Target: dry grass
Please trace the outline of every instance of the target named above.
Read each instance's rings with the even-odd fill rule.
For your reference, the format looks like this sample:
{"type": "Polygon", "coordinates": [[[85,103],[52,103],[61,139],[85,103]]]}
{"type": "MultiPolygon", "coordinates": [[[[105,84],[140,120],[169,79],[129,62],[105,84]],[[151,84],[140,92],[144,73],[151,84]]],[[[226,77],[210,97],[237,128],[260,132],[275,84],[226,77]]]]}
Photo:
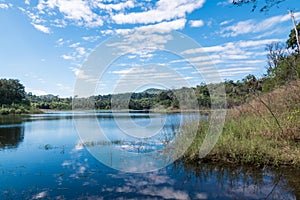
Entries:
{"type": "MultiPolygon", "coordinates": [[[[253,100],[248,103],[230,110],[229,109],[224,127],[223,132],[214,148],[205,158],[200,160],[223,161],[231,163],[248,164],[261,166],[268,165],[278,166],[283,165],[300,166],[300,81],[294,81],[267,94],[256,96],[253,100]]],[[[203,123],[200,127],[195,140],[186,153],[184,157],[188,160],[198,160],[197,154],[201,145],[207,129],[209,123],[203,123]]]]}
{"type": "Polygon", "coordinates": [[[255,96],[253,100],[248,103],[238,107],[236,107],[228,111],[228,118],[237,119],[244,116],[254,116],[259,118],[267,124],[270,128],[265,130],[261,134],[270,136],[271,138],[275,133],[279,136],[284,139],[289,139],[300,140],[300,80],[288,83],[284,86],[264,95],[260,96],[255,96]],[[275,128],[273,122],[275,119],[275,124],[275,128]]]}

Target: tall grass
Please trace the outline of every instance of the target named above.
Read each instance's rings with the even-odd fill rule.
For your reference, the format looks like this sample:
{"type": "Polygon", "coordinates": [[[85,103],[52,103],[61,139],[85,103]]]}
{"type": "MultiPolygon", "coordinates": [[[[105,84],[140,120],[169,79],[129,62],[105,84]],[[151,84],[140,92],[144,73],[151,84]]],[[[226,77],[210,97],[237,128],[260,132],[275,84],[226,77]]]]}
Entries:
{"type": "MultiPolygon", "coordinates": [[[[197,134],[193,143],[185,153],[184,157],[186,160],[203,161],[219,161],[237,164],[248,164],[260,166],[271,165],[275,166],[284,165],[291,165],[300,167],[300,81],[296,81],[265,95],[255,97],[255,99],[248,103],[239,107],[229,110],[224,126],[223,132],[212,151],[204,158],[199,158],[199,150],[205,137],[209,122],[201,122],[197,134]]],[[[191,123],[185,125],[182,130],[184,135],[191,135],[188,131],[193,124],[191,123]]],[[[177,148],[183,148],[179,145],[184,145],[184,138],[178,141],[177,148]]]]}

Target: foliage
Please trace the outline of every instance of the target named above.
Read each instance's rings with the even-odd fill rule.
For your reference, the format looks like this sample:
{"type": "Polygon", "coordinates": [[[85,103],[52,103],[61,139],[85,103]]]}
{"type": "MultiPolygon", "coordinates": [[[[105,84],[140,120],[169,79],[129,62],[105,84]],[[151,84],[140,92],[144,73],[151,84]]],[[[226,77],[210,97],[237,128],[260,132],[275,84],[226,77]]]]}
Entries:
{"type": "Polygon", "coordinates": [[[25,89],[23,85],[18,81],[20,80],[12,79],[0,79],[0,106],[4,105],[21,104],[27,104],[28,106],[28,103],[29,102],[25,101],[25,89]]]}
{"type": "Polygon", "coordinates": [[[246,4],[251,4],[252,6],[252,11],[256,10],[260,6],[259,11],[262,12],[268,11],[269,9],[275,6],[278,6],[280,3],[286,1],[284,0],[252,0],[232,0],[232,3],[235,5],[240,6],[246,4]]]}
{"type": "MultiPolygon", "coordinates": [[[[274,166],[283,165],[292,165],[298,167],[300,166],[300,102],[300,80],[290,83],[269,93],[265,94],[260,97],[270,108],[275,115],[283,129],[283,133],[278,127],[275,119],[258,98],[254,99],[248,103],[230,110],[229,111],[224,125],[223,132],[213,150],[203,159],[198,159],[199,151],[205,136],[210,122],[202,122],[200,123],[196,137],[184,156],[187,161],[196,160],[201,162],[207,160],[219,162],[221,161],[229,163],[242,164],[248,164],[260,166],[270,165],[274,166]]],[[[189,131],[194,124],[190,123],[185,125],[183,128],[184,135],[190,135],[189,131]]],[[[177,146],[180,150],[182,145],[186,145],[184,139],[177,146]]]]}
{"type": "Polygon", "coordinates": [[[50,95],[46,95],[38,96],[31,94],[33,93],[28,93],[26,96],[27,99],[31,102],[32,106],[33,107],[39,109],[44,109],[63,110],[71,110],[72,108],[71,103],[72,105],[72,98],[59,98],[58,96],[50,95]]]}
{"type": "MultiPolygon", "coordinates": [[[[271,165],[275,166],[282,165],[290,165],[300,167],[300,89],[300,58],[299,54],[287,54],[283,44],[273,43],[267,46],[268,53],[268,67],[267,72],[262,79],[258,79],[252,75],[248,75],[241,82],[225,81],[225,86],[228,99],[228,106],[233,108],[228,110],[227,117],[224,126],[223,132],[213,150],[204,159],[199,159],[199,151],[206,134],[210,122],[201,122],[195,139],[183,157],[188,161],[203,161],[207,160],[220,162],[220,161],[237,164],[248,164],[260,166],[271,165]]],[[[195,124],[191,123],[185,125],[182,131],[184,135],[190,136],[189,129],[195,124]]],[[[182,149],[186,142],[183,139],[176,148],[182,149]]]]}
{"type": "MultiPolygon", "coordinates": [[[[296,34],[295,29],[293,29],[290,31],[289,38],[286,43],[287,43],[287,47],[289,48],[296,49],[297,52],[298,50],[297,46],[296,34]]],[[[299,22],[296,27],[298,31],[299,34],[300,32],[300,22],[299,22]]]]}
{"type": "Polygon", "coordinates": [[[40,110],[33,107],[29,105],[19,104],[13,104],[9,106],[5,105],[2,105],[2,107],[0,107],[0,115],[17,114],[28,114],[41,113],[41,111],[40,110]]]}
{"type": "Polygon", "coordinates": [[[294,54],[290,54],[292,55],[287,56],[283,59],[278,61],[278,63],[276,66],[268,68],[268,73],[262,78],[263,84],[263,91],[266,92],[270,91],[291,81],[296,80],[300,78],[300,55],[294,54]]]}

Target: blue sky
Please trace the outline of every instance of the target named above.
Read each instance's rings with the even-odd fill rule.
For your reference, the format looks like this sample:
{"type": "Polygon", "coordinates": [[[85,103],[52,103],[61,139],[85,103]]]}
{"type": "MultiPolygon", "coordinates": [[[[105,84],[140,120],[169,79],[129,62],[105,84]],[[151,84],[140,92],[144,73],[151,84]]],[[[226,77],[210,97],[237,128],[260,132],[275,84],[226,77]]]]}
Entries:
{"type": "Polygon", "coordinates": [[[292,9],[295,13],[296,20],[300,22],[300,3],[296,0],[287,0],[263,13],[257,11],[251,12],[252,5],[238,7],[234,6],[227,0],[148,0],[142,1],[132,0],[128,1],[108,0],[26,0],[22,1],[0,0],[0,24],[1,30],[0,47],[0,78],[18,78],[25,86],[27,91],[39,95],[52,93],[64,97],[73,96],[75,81],[81,80],[97,83],[96,93],[106,94],[118,90],[126,90],[126,87],[140,90],[149,87],[176,88],[182,86],[193,86],[200,84],[203,80],[190,63],[171,52],[159,51],[159,47],[164,44],[158,40],[168,37],[172,31],[177,31],[198,43],[200,47],[187,50],[182,53],[190,56],[191,61],[199,63],[208,74],[210,70],[207,66],[214,65],[222,80],[226,79],[239,80],[249,73],[259,76],[265,73],[266,61],[266,55],[265,46],[274,41],[285,42],[293,26],[287,10],[292,9]],[[134,37],[142,36],[139,43],[145,47],[150,44],[158,50],[139,51],[134,45],[130,47],[136,49],[113,61],[101,77],[89,74],[81,67],[91,52],[109,38],[120,36],[126,38],[133,31],[140,32],[139,36],[135,33],[134,37]],[[204,60],[196,55],[201,51],[210,57],[211,61],[204,60]],[[155,34],[144,38],[145,32],[155,34]],[[163,32],[164,37],[159,38],[157,32],[163,32]],[[128,87],[132,84],[129,80],[134,80],[134,87],[128,87]]]}

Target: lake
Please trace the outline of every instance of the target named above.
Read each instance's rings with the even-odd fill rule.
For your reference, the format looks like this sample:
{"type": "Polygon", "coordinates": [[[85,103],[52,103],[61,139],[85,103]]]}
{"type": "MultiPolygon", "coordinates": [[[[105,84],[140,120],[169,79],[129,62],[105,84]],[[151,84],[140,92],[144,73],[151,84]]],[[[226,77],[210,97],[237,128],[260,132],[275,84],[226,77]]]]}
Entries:
{"type": "MultiPolygon", "coordinates": [[[[273,169],[267,168],[259,169],[243,166],[235,167],[226,165],[208,163],[198,164],[185,162],[180,158],[174,162],[158,156],[144,157],[148,153],[162,151],[170,138],[175,137],[181,119],[188,115],[193,118],[190,114],[161,114],[138,112],[129,113],[123,112],[116,113],[106,112],[91,113],[87,112],[54,112],[45,114],[26,116],[0,116],[0,199],[234,199],[263,199],[267,197],[271,199],[295,199],[300,198],[299,170],[286,168],[280,169],[273,169]],[[147,138],[153,131],[146,134],[138,132],[136,127],[146,130],[151,124],[151,130],[155,130],[155,134],[147,138]],[[140,166],[141,161],[146,162],[145,168],[147,172],[139,173],[141,168],[131,169],[135,166],[140,166]],[[105,135],[95,134],[100,128],[105,135]],[[134,128],[129,126],[133,122],[138,125],[134,128]],[[148,170],[150,160],[152,164],[148,170]],[[162,123],[164,128],[159,128],[162,123]],[[123,128],[119,127],[120,123],[123,128]]],[[[207,116],[201,116],[200,120],[207,120],[207,116]]]]}

